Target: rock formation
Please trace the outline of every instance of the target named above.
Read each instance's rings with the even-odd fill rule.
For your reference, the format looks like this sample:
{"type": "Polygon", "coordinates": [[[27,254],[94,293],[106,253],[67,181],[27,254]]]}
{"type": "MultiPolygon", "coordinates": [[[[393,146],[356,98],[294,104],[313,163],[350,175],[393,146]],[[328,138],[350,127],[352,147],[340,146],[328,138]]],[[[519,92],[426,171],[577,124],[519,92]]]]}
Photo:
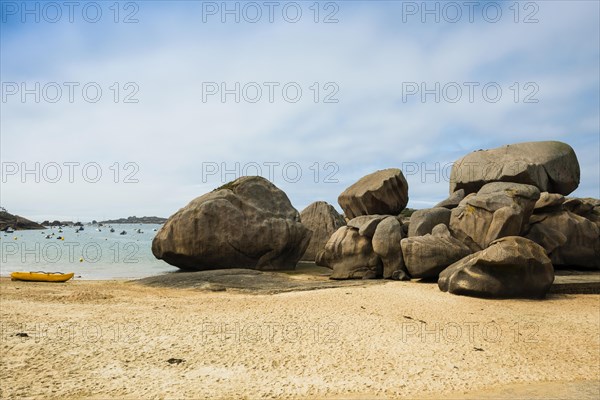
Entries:
{"type": "Polygon", "coordinates": [[[413,213],[410,220],[410,224],[408,232],[408,237],[421,236],[432,233],[433,228],[439,224],[449,225],[451,213],[449,209],[442,207],[435,207],[433,208],[419,210],[413,213]]]}
{"type": "Polygon", "coordinates": [[[338,202],[344,212],[346,217],[350,219],[363,215],[382,214],[397,215],[405,208],[408,201],[408,184],[401,170],[392,168],[391,169],[381,170],[365,176],[345,190],[338,198],[338,202]]]}
{"type": "Polygon", "coordinates": [[[247,268],[261,270],[274,270],[293,269],[306,250],[311,236],[311,231],[300,223],[299,212],[294,209],[285,193],[263,177],[242,177],[219,188],[195,199],[168,219],[164,226],[159,230],[152,243],[152,252],[156,257],[182,269],[193,270],[203,270],[229,268],[247,268]]]}
{"type": "Polygon", "coordinates": [[[516,236],[509,236],[494,241],[486,249],[466,257],[456,262],[440,273],[438,285],[441,290],[460,295],[493,298],[543,298],[554,281],[554,269],[543,248],[535,243],[525,238],[516,236]]]}
{"type": "Polygon", "coordinates": [[[451,193],[449,197],[435,205],[434,208],[437,207],[442,207],[450,209],[456,208],[459,204],[464,198],[465,197],[465,193],[464,189],[459,189],[452,193],[451,193]]]}
{"type": "Polygon", "coordinates": [[[437,278],[440,272],[453,263],[472,253],[471,249],[462,242],[454,238],[450,233],[446,225],[440,224],[435,226],[431,234],[427,234],[424,236],[414,236],[403,239],[401,243],[403,258],[408,272],[412,278],[437,278]]]}
{"type": "Polygon", "coordinates": [[[574,151],[570,146],[564,143],[555,141],[543,141],[512,144],[495,149],[475,151],[458,160],[453,166],[450,179],[450,194],[459,189],[464,189],[467,194],[476,192],[487,183],[494,182],[509,182],[534,185],[542,192],[559,193],[567,196],[578,187],[580,178],[580,167],[574,151]]]}
{"type": "Polygon", "coordinates": [[[536,202],[540,198],[539,190],[534,186],[522,184],[503,182],[495,182],[484,185],[476,194],[470,194],[461,201],[458,207],[451,211],[450,228],[455,237],[475,249],[485,249],[492,241],[505,236],[513,236],[520,235],[527,224],[536,202]]]}
{"type": "Polygon", "coordinates": [[[452,170],[449,197],[432,208],[414,211],[406,208],[408,200],[408,184],[401,171],[394,168],[377,171],[361,178],[339,195],[338,201],[345,214],[341,216],[326,202],[314,202],[299,215],[284,193],[261,177],[241,178],[193,201],[170,218],[154,239],[152,250],[157,257],[183,269],[248,268],[271,270],[292,268],[301,257],[332,269],[331,279],[437,279],[439,288],[450,293],[469,296],[543,298],[552,284],[555,266],[600,269],[600,199],[564,197],[577,188],[580,176],[579,164],[572,148],[561,142],[529,142],[469,154],[457,161],[452,170]]]}
{"type": "Polygon", "coordinates": [[[358,229],[350,226],[345,226],[338,229],[332,236],[326,244],[324,249],[317,255],[316,264],[322,266],[328,267],[333,269],[331,279],[364,279],[382,277],[382,266],[380,258],[373,250],[370,237],[360,235],[358,229]]]}
{"type": "Polygon", "coordinates": [[[322,250],[329,239],[338,229],[346,224],[344,218],[337,212],[333,206],[323,201],[317,201],[306,207],[300,214],[301,223],[313,232],[308,246],[301,260],[311,261],[315,261],[318,252],[322,250]]]}
{"type": "Polygon", "coordinates": [[[372,238],[372,244],[373,250],[381,259],[383,266],[382,277],[385,279],[405,280],[410,279],[405,266],[401,245],[401,242],[405,235],[402,225],[398,217],[392,216],[388,216],[378,224],[372,238]]]}
{"type": "Polygon", "coordinates": [[[600,269],[600,230],[596,224],[589,220],[572,212],[564,210],[559,210],[552,212],[534,215],[530,221],[530,228],[526,237],[542,246],[550,258],[553,265],[563,267],[579,267],[595,269],[600,269]]]}

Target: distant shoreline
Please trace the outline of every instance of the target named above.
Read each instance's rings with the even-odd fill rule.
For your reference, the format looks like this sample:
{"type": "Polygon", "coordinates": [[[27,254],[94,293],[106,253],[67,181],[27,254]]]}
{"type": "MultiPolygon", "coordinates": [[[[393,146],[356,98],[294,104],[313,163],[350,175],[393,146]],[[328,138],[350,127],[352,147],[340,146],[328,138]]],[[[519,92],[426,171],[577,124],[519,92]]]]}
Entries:
{"type": "Polygon", "coordinates": [[[167,220],[167,218],[159,217],[155,216],[145,217],[147,216],[141,217],[132,216],[132,217],[123,218],[108,220],[100,221],[100,223],[105,224],[122,224],[135,223],[158,224],[164,224],[167,220]]]}
{"type": "Polygon", "coordinates": [[[60,226],[80,226],[84,225],[115,224],[164,224],[167,220],[167,218],[153,216],[145,217],[147,216],[141,217],[132,216],[132,217],[123,218],[99,221],[93,220],[91,222],[71,221],[62,221],[56,220],[52,221],[46,220],[40,223],[45,227],[60,226]]]}

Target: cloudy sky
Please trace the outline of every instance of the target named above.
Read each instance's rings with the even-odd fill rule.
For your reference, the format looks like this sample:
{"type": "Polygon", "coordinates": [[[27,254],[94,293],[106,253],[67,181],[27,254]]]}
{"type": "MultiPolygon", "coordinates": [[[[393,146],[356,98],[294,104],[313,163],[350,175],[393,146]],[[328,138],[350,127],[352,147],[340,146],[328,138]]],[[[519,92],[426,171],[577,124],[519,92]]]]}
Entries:
{"type": "Polygon", "coordinates": [[[0,203],[11,212],[37,220],[50,218],[85,220],[147,215],[169,216],[193,198],[243,174],[262,174],[284,190],[299,210],[317,199],[335,204],[339,193],[365,174],[387,167],[402,167],[409,182],[410,207],[425,208],[448,196],[449,165],[468,152],[521,141],[560,140],[570,144],[576,151],[582,170],[581,183],[574,195],[600,197],[599,3],[595,1],[473,2],[340,1],[336,2],[209,2],[191,1],[89,2],[1,2],[1,139],[2,183],[0,203]]]}

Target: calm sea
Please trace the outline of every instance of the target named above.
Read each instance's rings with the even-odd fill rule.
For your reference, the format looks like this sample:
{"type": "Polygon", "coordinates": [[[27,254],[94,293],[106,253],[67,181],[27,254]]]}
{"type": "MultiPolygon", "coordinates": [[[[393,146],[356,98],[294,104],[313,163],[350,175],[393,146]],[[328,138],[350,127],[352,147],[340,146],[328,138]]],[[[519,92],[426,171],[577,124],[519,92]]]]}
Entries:
{"type": "Polygon", "coordinates": [[[75,272],[75,279],[125,279],[146,277],[179,270],[154,257],[151,251],[151,242],[161,225],[147,224],[113,224],[114,232],[110,232],[110,226],[106,225],[101,227],[90,225],[83,226],[84,230],[77,232],[77,227],[63,227],[60,233],[58,227],[42,230],[16,231],[12,233],[0,232],[0,276],[9,276],[13,271],[75,272]],[[124,230],[126,234],[121,235],[124,230]]]}

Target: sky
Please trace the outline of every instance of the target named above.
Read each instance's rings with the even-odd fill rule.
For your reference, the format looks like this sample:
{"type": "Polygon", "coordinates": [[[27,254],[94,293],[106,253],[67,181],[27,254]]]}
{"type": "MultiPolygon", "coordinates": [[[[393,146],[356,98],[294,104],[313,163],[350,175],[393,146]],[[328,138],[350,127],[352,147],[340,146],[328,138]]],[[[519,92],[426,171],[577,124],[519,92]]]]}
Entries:
{"type": "Polygon", "coordinates": [[[482,1],[466,2],[426,1],[250,2],[150,1],[118,2],[1,1],[0,6],[0,157],[2,166],[0,204],[12,213],[36,220],[52,219],[89,221],[148,214],[167,217],[196,197],[242,175],[263,175],[284,191],[298,210],[319,199],[337,206],[337,195],[361,177],[382,168],[402,168],[409,184],[409,208],[427,208],[448,196],[451,163],[472,151],[525,141],[558,140],[573,146],[581,166],[581,184],[572,196],[600,198],[600,3],[596,1],[482,1]]]}

